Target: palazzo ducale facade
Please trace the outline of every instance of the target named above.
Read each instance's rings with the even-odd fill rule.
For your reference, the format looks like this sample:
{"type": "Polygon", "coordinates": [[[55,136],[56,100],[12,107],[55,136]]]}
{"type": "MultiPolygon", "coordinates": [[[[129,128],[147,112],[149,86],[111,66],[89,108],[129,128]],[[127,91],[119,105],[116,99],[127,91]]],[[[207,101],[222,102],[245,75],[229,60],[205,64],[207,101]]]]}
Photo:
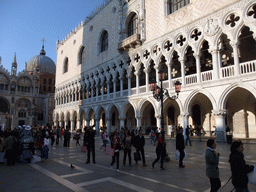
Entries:
{"type": "Polygon", "coordinates": [[[256,50],[255,46],[256,16],[256,0],[217,0],[213,1],[197,0],[154,0],[150,1],[140,0],[109,0],[92,13],[63,39],[56,44],[57,54],[55,99],[54,124],[65,128],[70,127],[72,131],[94,124],[97,132],[101,126],[106,126],[108,133],[123,126],[132,129],[139,127],[145,129],[151,126],[160,127],[161,118],[160,103],[154,98],[149,86],[152,77],[159,83],[158,71],[162,70],[166,73],[163,85],[170,94],[174,94],[174,84],[178,79],[182,84],[178,100],[164,99],[164,116],[165,130],[170,134],[168,127],[172,125],[193,126],[201,126],[208,136],[216,132],[218,140],[224,140],[226,126],[230,127],[235,138],[256,138],[256,132],[256,72],[256,50]]]}

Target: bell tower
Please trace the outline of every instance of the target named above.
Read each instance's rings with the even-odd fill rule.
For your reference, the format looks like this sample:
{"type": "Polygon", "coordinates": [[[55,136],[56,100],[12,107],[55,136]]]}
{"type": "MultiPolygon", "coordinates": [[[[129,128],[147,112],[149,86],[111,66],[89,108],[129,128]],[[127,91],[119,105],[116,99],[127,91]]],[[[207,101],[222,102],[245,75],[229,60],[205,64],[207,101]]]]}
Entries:
{"type": "Polygon", "coordinates": [[[14,57],[12,64],[11,70],[11,74],[12,76],[16,76],[17,70],[17,66],[16,55],[16,51],[14,57]]]}

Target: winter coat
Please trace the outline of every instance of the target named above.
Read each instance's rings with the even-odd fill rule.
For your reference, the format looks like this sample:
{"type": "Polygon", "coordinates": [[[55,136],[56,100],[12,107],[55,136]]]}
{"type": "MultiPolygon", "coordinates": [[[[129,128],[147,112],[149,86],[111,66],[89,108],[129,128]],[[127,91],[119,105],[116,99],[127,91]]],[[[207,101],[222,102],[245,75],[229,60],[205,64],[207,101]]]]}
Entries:
{"type": "Polygon", "coordinates": [[[247,175],[248,173],[253,171],[254,167],[254,166],[246,164],[245,160],[244,159],[244,155],[241,153],[237,151],[238,152],[232,153],[230,155],[230,160],[229,160],[231,168],[232,176],[232,182],[235,188],[247,188],[248,183],[248,179],[247,175]]]}
{"type": "Polygon", "coordinates": [[[184,150],[185,148],[184,140],[184,136],[180,133],[178,133],[176,137],[176,149],[180,151],[180,152],[184,150]]]}
{"type": "Polygon", "coordinates": [[[212,178],[219,178],[219,170],[218,166],[219,162],[219,154],[217,154],[213,151],[208,148],[207,148],[205,153],[206,169],[206,173],[207,177],[212,178]]]}

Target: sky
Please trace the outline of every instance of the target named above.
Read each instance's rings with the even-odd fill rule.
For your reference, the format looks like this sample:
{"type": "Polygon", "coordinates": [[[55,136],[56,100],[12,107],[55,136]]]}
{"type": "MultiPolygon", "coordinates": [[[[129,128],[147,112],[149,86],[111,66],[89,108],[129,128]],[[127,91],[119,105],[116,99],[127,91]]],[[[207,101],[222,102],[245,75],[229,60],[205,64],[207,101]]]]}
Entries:
{"type": "Polygon", "coordinates": [[[40,54],[43,44],[42,39],[45,38],[44,48],[47,56],[51,58],[56,63],[56,43],[57,39],[62,40],[67,35],[82,21],[93,11],[102,4],[105,0],[0,0],[0,51],[1,63],[5,69],[11,72],[11,66],[16,51],[17,64],[18,66],[17,72],[22,72],[25,68],[25,62],[27,62],[33,57],[40,54]]]}

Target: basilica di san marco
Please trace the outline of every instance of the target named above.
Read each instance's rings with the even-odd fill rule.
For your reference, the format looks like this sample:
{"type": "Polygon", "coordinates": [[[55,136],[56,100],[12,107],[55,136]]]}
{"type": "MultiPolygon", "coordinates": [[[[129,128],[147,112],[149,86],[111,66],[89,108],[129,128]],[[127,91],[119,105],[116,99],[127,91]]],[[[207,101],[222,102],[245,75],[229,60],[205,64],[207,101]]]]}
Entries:
{"type": "Polygon", "coordinates": [[[55,64],[52,59],[46,56],[46,52],[43,45],[41,49],[38,50],[39,55],[37,55],[30,59],[25,65],[25,69],[21,72],[17,73],[18,62],[16,58],[16,52],[14,55],[13,62],[10,61],[11,65],[11,71],[6,70],[1,64],[0,67],[0,113],[0,123],[2,127],[8,129],[12,128],[13,129],[19,125],[28,125],[32,126],[41,125],[48,125],[49,127],[53,125],[52,113],[55,107],[54,104],[55,80],[55,64]]]}

